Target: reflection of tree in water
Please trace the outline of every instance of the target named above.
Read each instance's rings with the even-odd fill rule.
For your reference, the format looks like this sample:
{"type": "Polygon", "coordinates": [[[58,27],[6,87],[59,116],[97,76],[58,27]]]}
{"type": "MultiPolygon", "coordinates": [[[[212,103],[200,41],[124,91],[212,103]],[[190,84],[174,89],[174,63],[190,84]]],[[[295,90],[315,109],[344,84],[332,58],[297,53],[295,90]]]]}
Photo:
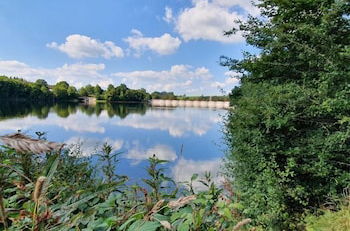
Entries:
{"type": "Polygon", "coordinates": [[[128,103],[114,103],[116,104],[110,103],[99,103],[95,105],[79,105],[79,110],[90,116],[92,115],[96,115],[98,116],[105,110],[110,118],[117,116],[123,119],[124,118],[128,115],[131,114],[141,114],[141,115],[145,114],[146,110],[147,110],[147,106],[146,104],[128,103]]]}
{"type": "Polygon", "coordinates": [[[18,117],[35,116],[41,119],[46,119],[50,111],[58,115],[59,117],[66,118],[71,115],[76,113],[79,111],[89,116],[95,115],[98,116],[105,110],[110,118],[116,116],[122,119],[126,117],[130,114],[136,114],[145,115],[147,108],[147,104],[123,104],[99,103],[95,105],[84,105],[76,103],[59,103],[53,104],[43,103],[17,102],[0,102],[0,120],[13,118],[18,117]]]}
{"type": "Polygon", "coordinates": [[[40,119],[44,119],[48,116],[50,109],[51,108],[53,104],[47,103],[34,103],[23,101],[18,102],[16,101],[1,101],[0,104],[0,120],[11,119],[9,118],[20,117],[25,117],[29,115],[34,116],[35,116],[40,119]]]}
{"type": "Polygon", "coordinates": [[[109,117],[111,118],[115,116],[117,116],[121,118],[122,119],[126,117],[130,114],[137,114],[144,115],[147,109],[147,106],[144,104],[105,104],[105,108],[107,111],[109,117]]]}
{"type": "Polygon", "coordinates": [[[57,103],[59,104],[55,104],[52,108],[52,111],[56,113],[59,117],[66,118],[70,115],[73,114],[75,114],[77,111],[77,104],[75,103],[57,103]]]}

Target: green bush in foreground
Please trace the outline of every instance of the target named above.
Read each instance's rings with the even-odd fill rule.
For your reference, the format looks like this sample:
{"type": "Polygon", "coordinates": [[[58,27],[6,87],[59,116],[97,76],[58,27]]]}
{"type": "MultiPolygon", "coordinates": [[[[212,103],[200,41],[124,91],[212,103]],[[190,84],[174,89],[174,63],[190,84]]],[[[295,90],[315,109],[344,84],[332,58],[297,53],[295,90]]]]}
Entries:
{"type": "Polygon", "coordinates": [[[50,230],[97,230],[101,231],[114,230],[146,231],[167,230],[245,230],[250,221],[243,218],[240,213],[240,207],[235,196],[230,190],[219,188],[213,183],[209,173],[202,179],[197,179],[199,175],[194,175],[189,182],[184,182],[188,187],[179,187],[165,173],[165,169],[161,166],[167,162],[154,157],[150,158],[146,176],[143,181],[146,185],[131,185],[127,183],[127,177],[115,175],[115,169],[113,169],[113,162],[116,156],[108,145],[104,145],[99,155],[99,164],[102,176],[97,175],[89,164],[89,160],[82,158],[79,146],[64,150],[61,154],[55,153],[49,153],[45,155],[39,155],[28,153],[18,153],[5,147],[0,150],[0,230],[16,231],[21,230],[45,231],[50,230]],[[198,192],[193,188],[193,183],[199,180],[205,186],[205,190],[198,192]]]}
{"type": "MultiPolygon", "coordinates": [[[[93,230],[106,231],[110,230],[147,231],[167,230],[196,231],[229,231],[246,230],[255,231],[268,230],[262,227],[252,226],[253,219],[243,217],[243,213],[253,207],[245,207],[238,192],[234,192],[229,182],[225,182],[221,187],[216,186],[207,172],[201,180],[196,173],[186,182],[179,185],[166,175],[163,165],[168,162],[153,157],[149,158],[149,165],[144,179],[137,184],[133,185],[129,184],[127,176],[120,176],[115,173],[118,153],[113,152],[110,145],[104,144],[101,151],[97,152],[99,169],[91,165],[88,159],[82,157],[79,143],[64,150],[60,153],[48,153],[44,155],[38,155],[30,153],[18,153],[11,149],[4,147],[0,150],[0,230],[30,230],[35,231],[58,230],[93,230]],[[193,186],[200,182],[205,188],[200,191],[193,186]]],[[[309,230],[346,230],[349,212],[349,198],[345,196],[346,201],[337,206],[331,205],[332,211],[320,210],[321,216],[308,215],[304,221],[300,222],[299,228],[309,230]]],[[[37,133],[40,138],[44,133],[37,133]]]]}
{"type": "MultiPolygon", "coordinates": [[[[227,118],[227,141],[231,149],[227,156],[226,173],[232,177],[235,190],[241,194],[241,202],[244,208],[243,213],[268,230],[293,230],[304,229],[300,225],[305,211],[315,212],[328,198],[339,196],[343,189],[350,186],[350,65],[350,5],[348,0],[262,0],[257,3],[262,13],[261,17],[255,18],[251,17],[247,22],[240,22],[240,29],[249,44],[259,49],[260,55],[246,54],[242,61],[222,58],[222,63],[232,70],[241,73],[241,86],[232,90],[231,99],[234,109],[227,118]]],[[[228,35],[236,31],[227,31],[228,35]]]]}

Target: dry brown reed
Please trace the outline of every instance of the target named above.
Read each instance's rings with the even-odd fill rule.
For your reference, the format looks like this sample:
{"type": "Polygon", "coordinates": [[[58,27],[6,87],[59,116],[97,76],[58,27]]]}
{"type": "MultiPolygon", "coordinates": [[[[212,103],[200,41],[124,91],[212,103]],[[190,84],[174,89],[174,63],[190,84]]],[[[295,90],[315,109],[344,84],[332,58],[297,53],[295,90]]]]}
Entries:
{"type": "Polygon", "coordinates": [[[237,231],[241,229],[244,225],[249,224],[252,220],[250,218],[246,218],[248,219],[245,219],[241,221],[234,226],[233,231],[237,231]]]}
{"type": "Polygon", "coordinates": [[[169,230],[173,229],[172,228],[171,224],[167,221],[159,221],[161,225],[165,228],[169,230]]]}
{"type": "Polygon", "coordinates": [[[161,208],[161,207],[163,204],[165,200],[163,199],[159,201],[158,201],[146,215],[145,214],[144,220],[150,220],[150,218],[151,218],[153,214],[157,213],[161,208]]]}
{"type": "Polygon", "coordinates": [[[159,201],[153,206],[153,207],[150,212],[150,216],[151,215],[158,212],[161,207],[163,204],[165,200],[163,199],[159,201]]]}
{"type": "Polygon", "coordinates": [[[4,136],[0,136],[0,139],[5,145],[14,149],[18,152],[23,153],[45,153],[57,150],[60,150],[63,146],[64,144],[57,143],[44,140],[33,139],[20,133],[17,133],[13,134],[4,136]]]}
{"type": "Polygon", "coordinates": [[[7,216],[4,204],[3,198],[1,192],[0,193],[0,222],[3,223],[5,230],[7,227],[7,216]]]}
{"type": "Polygon", "coordinates": [[[35,185],[35,189],[33,195],[33,199],[36,204],[39,204],[42,199],[44,195],[43,196],[44,192],[43,193],[44,189],[44,185],[47,180],[48,179],[44,176],[40,176],[37,180],[35,185]]]}
{"type": "Polygon", "coordinates": [[[178,198],[180,199],[174,201],[170,201],[168,204],[168,207],[172,209],[177,209],[184,206],[184,205],[188,204],[192,201],[196,199],[196,195],[193,195],[185,197],[178,198]]]}

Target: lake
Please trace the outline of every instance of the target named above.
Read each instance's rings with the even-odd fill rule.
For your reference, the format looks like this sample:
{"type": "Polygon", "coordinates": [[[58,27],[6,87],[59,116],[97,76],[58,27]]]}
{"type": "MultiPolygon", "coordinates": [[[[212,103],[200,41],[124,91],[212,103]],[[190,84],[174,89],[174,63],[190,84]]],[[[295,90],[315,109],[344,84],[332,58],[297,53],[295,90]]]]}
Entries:
{"type": "Polygon", "coordinates": [[[227,110],[222,109],[199,108],[189,107],[153,107],[143,104],[99,104],[93,105],[71,104],[40,104],[0,102],[0,136],[20,130],[24,133],[34,137],[36,131],[45,132],[47,140],[65,143],[69,146],[80,142],[83,155],[91,158],[92,162],[96,161],[94,154],[104,142],[108,142],[117,152],[121,152],[120,161],[116,167],[116,173],[129,176],[131,182],[136,182],[145,176],[145,169],[147,165],[147,158],[155,155],[161,159],[169,160],[168,173],[178,182],[189,180],[193,173],[202,174],[206,171],[210,171],[217,182],[220,178],[218,175],[221,165],[220,161],[224,154],[225,147],[223,143],[222,124],[222,119],[227,110]]]}

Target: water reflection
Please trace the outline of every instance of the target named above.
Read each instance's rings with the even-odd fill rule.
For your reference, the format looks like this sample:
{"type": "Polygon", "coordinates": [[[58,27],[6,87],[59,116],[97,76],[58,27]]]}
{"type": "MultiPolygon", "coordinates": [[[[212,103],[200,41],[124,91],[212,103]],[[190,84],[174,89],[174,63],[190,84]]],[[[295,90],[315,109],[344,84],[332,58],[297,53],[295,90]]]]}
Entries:
{"type": "MultiPolygon", "coordinates": [[[[182,158],[180,158],[171,169],[173,177],[176,182],[184,182],[189,180],[193,174],[194,172],[198,173],[202,178],[205,173],[205,172],[209,172],[211,175],[214,182],[220,183],[224,182],[224,178],[221,176],[220,171],[222,163],[221,162],[220,158],[216,158],[211,160],[194,160],[182,158]]],[[[205,188],[205,186],[199,182],[195,182],[193,185],[195,188],[200,189],[205,188]]]]}
{"type": "Polygon", "coordinates": [[[168,132],[171,136],[178,137],[184,136],[186,133],[190,133],[201,136],[205,134],[213,125],[218,123],[220,119],[216,110],[204,109],[197,108],[196,110],[191,110],[184,108],[168,109],[170,108],[158,108],[154,109],[150,109],[144,116],[135,115],[131,115],[123,121],[118,121],[116,124],[119,126],[127,126],[132,127],[138,129],[150,129],[148,130],[159,129],[168,132]]]}
{"type": "Polygon", "coordinates": [[[125,158],[133,160],[132,164],[135,165],[139,163],[143,160],[146,160],[154,155],[156,155],[159,159],[171,161],[175,161],[177,159],[177,155],[175,151],[169,146],[160,144],[154,145],[156,146],[151,147],[146,150],[142,148],[139,144],[136,144],[133,148],[128,151],[128,152],[125,156],[125,158]]]}
{"type": "MultiPolygon", "coordinates": [[[[74,103],[62,104],[49,104],[9,103],[0,102],[0,135],[15,132],[19,129],[30,135],[37,131],[47,132],[47,138],[54,141],[63,142],[69,145],[80,143],[83,156],[90,156],[95,154],[104,141],[111,144],[116,151],[122,152],[122,159],[118,170],[121,174],[130,176],[135,181],[143,177],[147,159],[155,154],[161,159],[170,160],[169,171],[177,181],[184,181],[189,179],[193,173],[203,173],[210,170],[215,177],[221,167],[219,161],[222,156],[222,148],[214,144],[221,142],[220,124],[221,116],[226,110],[221,110],[197,108],[160,108],[150,107],[144,104],[107,104],[83,105],[74,103]]],[[[221,180],[217,176],[215,180],[221,180]]]]}
{"type": "Polygon", "coordinates": [[[20,102],[0,101],[0,120],[3,120],[9,118],[17,117],[34,116],[38,118],[43,119],[47,118],[50,112],[54,112],[58,116],[62,118],[66,118],[74,114],[79,111],[89,116],[95,115],[98,116],[103,112],[101,111],[106,111],[108,116],[111,118],[116,116],[120,118],[126,118],[130,114],[134,114],[145,115],[147,108],[147,104],[113,104],[99,103],[95,105],[89,105],[74,103],[32,103],[24,101],[20,102]]]}
{"type": "Polygon", "coordinates": [[[47,118],[48,115],[51,108],[53,104],[45,104],[37,103],[35,104],[27,102],[16,102],[0,101],[0,121],[3,120],[16,117],[23,117],[31,115],[35,116],[38,118],[42,119],[47,118]]]}
{"type": "Polygon", "coordinates": [[[64,142],[69,148],[73,149],[72,153],[79,153],[84,157],[90,157],[98,152],[99,152],[100,148],[103,143],[107,143],[112,146],[112,147],[114,151],[118,151],[123,147],[124,141],[119,139],[118,140],[114,140],[110,138],[107,137],[102,139],[94,138],[85,138],[77,136],[74,136],[64,142]]]}

